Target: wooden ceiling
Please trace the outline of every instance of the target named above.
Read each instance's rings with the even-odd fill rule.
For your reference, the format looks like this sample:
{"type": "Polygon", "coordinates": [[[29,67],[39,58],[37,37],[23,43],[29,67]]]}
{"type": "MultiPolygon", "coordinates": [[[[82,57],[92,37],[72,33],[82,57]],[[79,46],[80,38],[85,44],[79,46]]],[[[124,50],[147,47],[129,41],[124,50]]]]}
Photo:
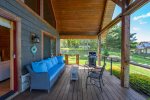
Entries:
{"type": "MultiPolygon", "coordinates": [[[[107,2],[106,1],[108,0],[54,0],[52,1],[53,7],[53,8],[56,20],[56,27],[60,34],[61,35],[86,35],[84,36],[91,35],[97,35],[99,33],[100,27],[100,26],[102,27],[103,25],[102,20],[103,22],[104,18],[105,7],[107,2]]],[[[105,16],[106,17],[113,17],[111,16],[105,16]]]]}

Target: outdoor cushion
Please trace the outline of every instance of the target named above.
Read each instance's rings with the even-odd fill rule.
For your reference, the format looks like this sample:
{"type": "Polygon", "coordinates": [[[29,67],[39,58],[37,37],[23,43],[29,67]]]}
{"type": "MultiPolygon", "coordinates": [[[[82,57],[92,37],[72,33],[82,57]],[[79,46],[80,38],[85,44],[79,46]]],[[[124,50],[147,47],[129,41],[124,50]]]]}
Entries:
{"type": "Polygon", "coordinates": [[[54,57],[56,65],[57,63],[58,65],[58,62],[57,57],[54,57]]]}
{"type": "Polygon", "coordinates": [[[32,62],[31,66],[29,65],[30,66],[26,66],[29,72],[30,72],[31,78],[30,88],[31,90],[34,89],[45,89],[43,90],[47,89],[49,91],[55,83],[58,78],[64,70],[65,68],[65,63],[61,64],[57,63],[58,64],[54,63],[56,62],[56,57],[54,60],[54,56],[53,58],[49,58],[41,61],[39,62],[32,62]],[[50,62],[55,64],[55,65],[51,64],[53,65],[52,67],[50,66],[47,67],[48,62],[49,63],[48,61],[52,61],[50,62]],[[29,70],[31,69],[32,71],[29,70]]]}
{"type": "Polygon", "coordinates": [[[45,62],[47,66],[47,70],[48,70],[53,67],[53,65],[50,58],[43,60],[44,64],[45,62]]]}
{"type": "Polygon", "coordinates": [[[53,67],[48,71],[50,78],[51,81],[54,77],[55,79],[55,75],[56,76],[59,74],[60,70],[60,68],[56,66],[53,67]]]}
{"type": "Polygon", "coordinates": [[[57,56],[57,59],[59,64],[63,64],[64,63],[63,58],[63,56],[57,56]]]}
{"type": "Polygon", "coordinates": [[[32,68],[34,72],[47,72],[48,70],[47,71],[47,67],[46,63],[40,62],[32,62],[32,68]]]}
{"type": "Polygon", "coordinates": [[[52,59],[52,63],[55,65],[58,64],[54,56],[53,58],[50,59],[52,59]]]}

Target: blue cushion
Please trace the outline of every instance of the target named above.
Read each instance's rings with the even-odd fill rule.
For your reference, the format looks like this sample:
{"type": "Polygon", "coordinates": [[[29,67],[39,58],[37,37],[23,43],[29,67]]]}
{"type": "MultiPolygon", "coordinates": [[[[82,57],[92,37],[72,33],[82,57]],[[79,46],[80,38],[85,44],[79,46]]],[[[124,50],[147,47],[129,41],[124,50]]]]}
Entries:
{"type": "Polygon", "coordinates": [[[51,59],[51,60],[54,66],[55,64],[56,66],[56,62],[54,57],[52,58],[51,59]]]}
{"type": "Polygon", "coordinates": [[[54,57],[56,65],[57,63],[58,65],[58,62],[57,57],[54,57]]]}
{"type": "Polygon", "coordinates": [[[32,62],[32,68],[34,72],[48,72],[46,63],[40,62],[32,62]]]}
{"type": "Polygon", "coordinates": [[[50,80],[53,80],[56,76],[60,74],[61,70],[64,68],[64,64],[58,64],[56,65],[49,70],[48,72],[50,76],[50,80]]]}
{"type": "Polygon", "coordinates": [[[48,72],[50,76],[50,80],[54,79],[59,73],[59,68],[55,66],[51,68],[48,72]]]}
{"type": "Polygon", "coordinates": [[[63,64],[64,63],[63,58],[63,56],[57,56],[57,59],[59,64],[63,64]]]}
{"type": "Polygon", "coordinates": [[[48,70],[53,67],[53,65],[50,58],[43,60],[44,64],[45,62],[47,66],[47,70],[48,70]]]}

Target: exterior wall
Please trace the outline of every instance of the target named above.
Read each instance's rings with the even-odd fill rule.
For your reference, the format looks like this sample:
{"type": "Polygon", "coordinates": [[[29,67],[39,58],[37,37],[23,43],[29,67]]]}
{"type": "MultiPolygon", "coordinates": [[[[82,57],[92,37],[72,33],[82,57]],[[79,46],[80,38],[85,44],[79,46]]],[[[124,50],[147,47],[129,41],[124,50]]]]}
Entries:
{"type": "Polygon", "coordinates": [[[50,37],[46,35],[44,35],[44,49],[43,53],[44,51],[43,58],[46,58],[50,57],[51,53],[51,46],[50,48],[51,44],[50,37]]]}
{"type": "Polygon", "coordinates": [[[19,17],[20,19],[21,17],[21,62],[22,74],[25,74],[26,72],[25,65],[29,64],[33,61],[41,60],[41,45],[40,43],[36,44],[38,50],[37,51],[37,52],[35,56],[33,56],[30,50],[33,45],[31,42],[31,33],[36,33],[40,38],[41,36],[41,31],[43,30],[56,35],[57,33],[57,32],[53,27],[49,26],[42,21],[40,20],[23,7],[15,0],[0,0],[0,8],[4,9],[9,12],[10,12],[15,15],[19,17]]]}
{"type": "Polygon", "coordinates": [[[147,53],[147,49],[143,49],[143,53],[146,54],[147,53]]]}
{"type": "Polygon", "coordinates": [[[147,48],[147,53],[150,54],[150,48],[147,48]]]}

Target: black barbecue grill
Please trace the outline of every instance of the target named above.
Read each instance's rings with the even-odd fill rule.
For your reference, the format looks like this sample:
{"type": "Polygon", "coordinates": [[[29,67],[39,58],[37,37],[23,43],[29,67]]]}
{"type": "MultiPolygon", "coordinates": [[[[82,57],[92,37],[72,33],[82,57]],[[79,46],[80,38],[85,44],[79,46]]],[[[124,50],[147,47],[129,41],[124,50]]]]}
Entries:
{"type": "Polygon", "coordinates": [[[97,59],[96,52],[89,52],[88,60],[89,62],[89,67],[96,67],[96,61],[97,59]]]}

